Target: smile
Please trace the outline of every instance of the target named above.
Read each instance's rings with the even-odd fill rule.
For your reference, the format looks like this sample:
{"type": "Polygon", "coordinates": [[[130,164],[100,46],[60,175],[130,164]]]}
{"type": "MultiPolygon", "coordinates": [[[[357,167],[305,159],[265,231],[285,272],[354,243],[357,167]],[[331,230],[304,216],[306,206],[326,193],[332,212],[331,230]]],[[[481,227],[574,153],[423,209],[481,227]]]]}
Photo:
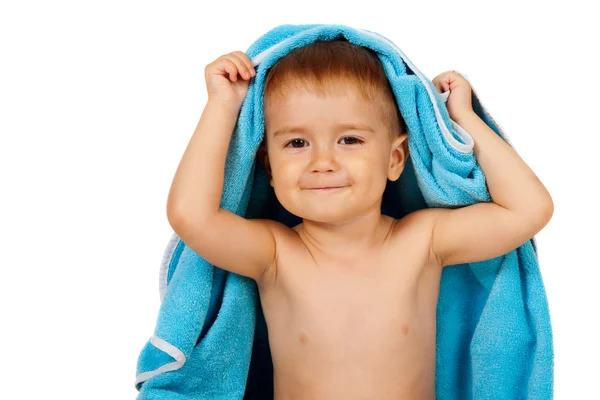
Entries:
{"type": "Polygon", "coordinates": [[[311,191],[320,192],[327,192],[334,191],[346,188],[348,186],[343,186],[339,187],[330,187],[318,188],[310,189],[311,191]]]}

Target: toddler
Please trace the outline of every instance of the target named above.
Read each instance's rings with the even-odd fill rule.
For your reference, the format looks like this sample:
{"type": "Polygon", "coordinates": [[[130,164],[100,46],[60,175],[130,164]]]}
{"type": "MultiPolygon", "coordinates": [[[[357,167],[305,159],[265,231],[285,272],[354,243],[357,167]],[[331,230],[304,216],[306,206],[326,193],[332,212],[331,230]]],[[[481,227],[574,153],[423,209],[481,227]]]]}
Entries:
{"type": "Polygon", "coordinates": [[[172,228],[189,247],[211,264],[256,280],[267,325],[274,370],[274,399],[435,399],[436,311],[442,270],[445,266],[491,259],[507,253],[528,241],[548,223],[553,213],[553,201],[542,183],[515,151],[473,112],[470,83],[454,71],[442,73],[432,81],[439,92],[451,91],[447,104],[449,115],[475,139],[474,153],[484,173],[493,203],[480,203],[455,209],[424,208],[397,219],[381,214],[382,197],[387,181],[398,181],[409,158],[408,132],[381,63],[373,51],[342,40],[318,41],[293,50],[272,66],[265,80],[264,105],[265,133],[258,155],[280,204],[303,221],[292,229],[272,219],[247,219],[220,208],[226,155],[239,112],[255,70],[245,52],[235,51],[221,56],[205,67],[208,100],[197,127],[183,155],[168,195],[167,216],[172,228]]]}

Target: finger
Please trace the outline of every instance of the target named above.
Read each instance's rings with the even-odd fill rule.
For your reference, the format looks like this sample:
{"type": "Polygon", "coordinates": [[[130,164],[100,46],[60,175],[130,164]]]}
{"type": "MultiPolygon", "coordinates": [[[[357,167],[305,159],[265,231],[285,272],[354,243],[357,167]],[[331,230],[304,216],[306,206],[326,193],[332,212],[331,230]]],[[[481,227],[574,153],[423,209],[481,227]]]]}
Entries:
{"type": "Polygon", "coordinates": [[[241,51],[234,51],[233,54],[237,55],[244,63],[248,68],[251,72],[255,69],[254,68],[252,61],[247,54],[241,51]]]}
{"type": "Polygon", "coordinates": [[[227,54],[223,56],[224,61],[225,60],[232,65],[233,65],[233,70],[230,76],[231,81],[235,82],[237,79],[238,74],[242,75],[243,74],[244,66],[240,64],[240,60],[236,57],[230,54],[227,54]]]}
{"type": "Polygon", "coordinates": [[[254,74],[253,73],[253,69],[250,69],[247,64],[243,59],[242,57],[232,53],[230,54],[229,55],[230,59],[235,63],[238,69],[240,75],[243,79],[247,80],[251,78],[254,74]]]}
{"type": "Polygon", "coordinates": [[[434,85],[437,91],[441,93],[440,86],[438,82],[437,81],[438,77],[437,77],[433,79],[432,82],[434,85]]]}
{"type": "Polygon", "coordinates": [[[451,77],[449,71],[447,71],[439,76],[439,79],[437,83],[438,90],[439,90],[441,94],[449,90],[449,81],[451,77]]]}
{"type": "Polygon", "coordinates": [[[235,63],[229,58],[225,56],[223,56],[220,60],[220,61],[217,67],[218,68],[220,72],[225,72],[223,73],[229,74],[229,78],[232,82],[237,80],[238,69],[235,63]]]}
{"type": "Polygon", "coordinates": [[[231,55],[237,58],[243,67],[244,68],[240,68],[240,72],[243,77],[245,73],[248,73],[247,77],[249,78],[255,75],[255,70],[250,59],[249,58],[246,54],[240,51],[236,51],[231,53],[231,55]]]}
{"type": "Polygon", "coordinates": [[[244,79],[248,79],[250,78],[250,74],[248,68],[240,57],[232,53],[230,53],[229,55],[228,53],[228,58],[235,64],[239,72],[240,76],[244,79]]]}

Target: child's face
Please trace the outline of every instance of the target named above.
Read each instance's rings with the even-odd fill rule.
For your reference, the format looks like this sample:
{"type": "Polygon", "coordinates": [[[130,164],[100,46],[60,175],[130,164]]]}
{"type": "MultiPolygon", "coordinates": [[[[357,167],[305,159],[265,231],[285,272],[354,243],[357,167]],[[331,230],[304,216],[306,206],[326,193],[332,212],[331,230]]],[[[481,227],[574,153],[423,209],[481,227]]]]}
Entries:
{"type": "Polygon", "coordinates": [[[271,175],[270,183],[283,207],[293,214],[306,220],[332,223],[345,221],[363,214],[375,206],[379,207],[388,178],[393,181],[399,178],[408,155],[407,134],[394,133],[392,140],[375,104],[363,100],[360,95],[349,91],[349,96],[321,97],[303,89],[297,89],[286,94],[285,100],[271,102],[265,109],[265,118],[267,145],[266,167],[271,175]],[[275,135],[278,130],[294,127],[299,129],[275,135]],[[336,126],[343,123],[354,124],[356,128],[336,126]],[[335,189],[318,190],[319,187],[343,186],[335,189]]]}

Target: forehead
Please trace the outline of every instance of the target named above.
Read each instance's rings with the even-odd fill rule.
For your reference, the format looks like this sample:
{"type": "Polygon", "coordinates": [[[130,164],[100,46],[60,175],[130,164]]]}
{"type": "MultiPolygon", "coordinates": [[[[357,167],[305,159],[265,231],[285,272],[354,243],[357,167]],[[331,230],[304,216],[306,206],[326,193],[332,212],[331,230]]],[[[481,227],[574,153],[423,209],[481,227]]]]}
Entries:
{"type": "MultiPolygon", "coordinates": [[[[376,129],[366,124],[359,122],[336,122],[331,128],[336,132],[340,132],[349,130],[360,131],[375,133],[376,129]]],[[[271,131],[270,135],[274,138],[290,133],[309,133],[311,129],[310,125],[287,125],[271,131]]]]}
{"type": "Polygon", "coordinates": [[[274,136],[293,129],[297,132],[313,128],[326,126],[336,130],[345,129],[375,130],[381,128],[381,118],[380,107],[372,102],[365,99],[358,93],[349,90],[345,93],[333,94],[318,94],[305,89],[294,89],[281,96],[273,97],[265,106],[265,123],[268,136],[274,136]]]}

